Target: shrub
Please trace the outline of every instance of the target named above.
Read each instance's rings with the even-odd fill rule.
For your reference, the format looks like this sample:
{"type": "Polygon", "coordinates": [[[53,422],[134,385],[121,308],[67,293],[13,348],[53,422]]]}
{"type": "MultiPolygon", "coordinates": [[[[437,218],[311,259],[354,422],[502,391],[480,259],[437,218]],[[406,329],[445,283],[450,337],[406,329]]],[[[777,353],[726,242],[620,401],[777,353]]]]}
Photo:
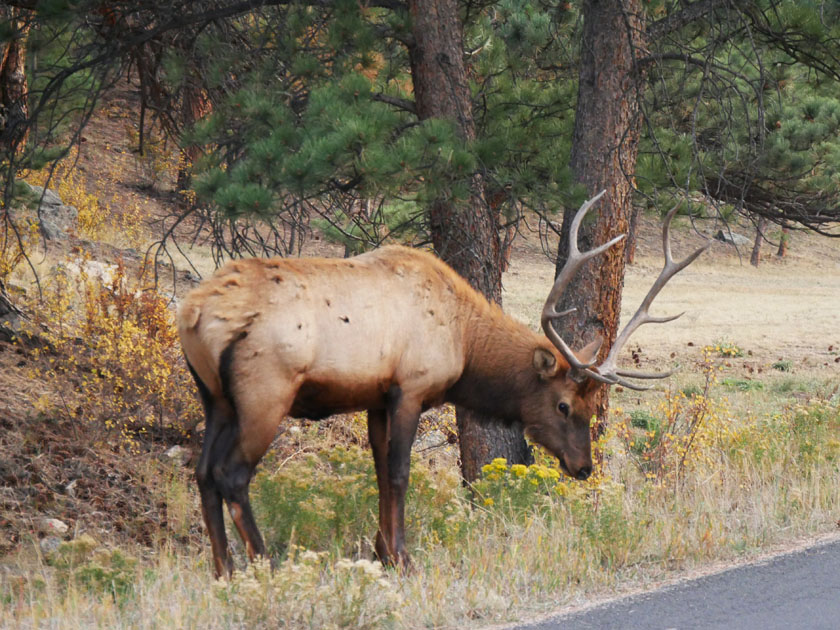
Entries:
{"type": "Polygon", "coordinates": [[[264,561],[249,564],[245,571],[235,573],[229,583],[216,582],[217,595],[239,618],[247,627],[351,628],[370,629],[390,626],[399,619],[402,600],[393,582],[385,576],[381,565],[370,561],[341,559],[332,564],[327,553],[318,553],[294,548],[288,558],[274,570],[264,561]]]}
{"type": "Polygon", "coordinates": [[[117,601],[122,601],[131,594],[137,579],[137,560],[116,549],[111,550],[100,547],[94,539],[86,535],[82,535],[78,539],[62,543],[54,553],[47,558],[47,563],[52,566],[59,572],[60,580],[66,584],[75,584],[81,586],[93,594],[105,594],[117,601]]]}
{"type": "MultiPolygon", "coordinates": [[[[357,552],[360,541],[372,539],[378,527],[378,493],[372,456],[357,446],[339,446],[286,462],[277,470],[258,474],[253,485],[253,502],[262,522],[267,545],[272,553],[281,553],[292,543],[310,549],[330,552],[339,557],[357,552]]],[[[421,461],[414,461],[406,501],[406,529],[410,545],[451,541],[462,532],[461,518],[465,508],[461,497],[459,480],[454,471],[433,475],[421,461]]]]}
{"type": "Polygon", "coordinates": [[[773,369],[784,372],[790,372],[792,369],[792,361],[788,360],[782,360],[780,359],[772,364],[773,369]]]}
{"type": "Polygon", "coordinates": [[[135,448],[142,436],[152,430],[160,431],[172,427],[184,433],[197,423],[201,414],[182,356],[173,317],[165,299],[154,291],[141,291],[131,286],[121,263],[110,269],[101,269],[101,277],[94,277],[91,272],[95,267],[83,258],[67,264],[44,283],[42,301],[32,306],[33,318],[29,332],[36,334],[46,343],[46,349],[39,346],[30,351],[42,360],[32,376],[66,384],[58,411],[72,420],[82,418],[94,426],[120,435],[126,447],[135,448]]]}
{"type": "Polygon", "coordinates": [[[723,385],[743,392],[754,391],[759,391],[764,389],[763,382],[749,379],[741,379],[727,378],[722,381],[723,385]]]}
{"type": "Polygon", "coordinates": [[[561,473],[556,469],[540,464],[528,466],[517,464],[509,466],[504,458],[497,458],[483,467],[481,478],[472,486],[481,505],[514,514],[535,509],[545,511],[550,507],[555,489],[561,477],[561,473]]]}
{"type": "Polygon", "coordinates": [[[113,182],[124,179],[124,175],[119,172],[106,173],[106,177],[97,181],[89,181],[80,176],[78,170],[73,167],[72,160],[58,163],[50,176],[49,169],[27,173],[24,179],[32,184],[51,187],[65,205],[74,206],[78,212],[79,235],[94,240],[111,240],[127,246],[140,248],[146,240],[147,233],[145,219],[149,214],[134,196],[119,196],[112,192],[113,182]]]}
{"type": "Polygon", "coordinates": [[[623,443],[628,453],[648,479],[659,481],[680,481],[688,469],[706,465],[713,467],[718,459],[723,437],[730,431],[729,412],[726,406],[711,398],[711,388],[716,381],[718,368],[713,358],[713,353],[719,353],[718,347],[706,346],[700,365],[706,381],[701,392],[687,395],[684,390],[676,393],[668,392],[659,406],[660,419],[644,411],[632,412],[629,417],[615,424],[612,431],[623,443]]]}
{"type": "Polygon", "coordinates": [[[717,352],[720,357],[729,358],[735,358],[743,356],[743,350],[734,343],[728,340],[722,339],[715,342],[714,350],[717,352]]]}

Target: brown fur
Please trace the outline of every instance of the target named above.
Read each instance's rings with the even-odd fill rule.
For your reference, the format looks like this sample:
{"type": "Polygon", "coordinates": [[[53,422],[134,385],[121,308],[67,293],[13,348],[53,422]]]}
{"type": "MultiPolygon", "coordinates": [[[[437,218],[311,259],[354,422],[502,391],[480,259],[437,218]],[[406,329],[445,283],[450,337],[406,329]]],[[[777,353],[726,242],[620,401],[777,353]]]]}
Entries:
{"type": "MultiPolygon", "coordinates": [[[[184,351],[202,390],[213,430],[199,465],[199,482],[212,507],[204,509],[215,552],[222,547],[213,511],[220,495],[237,510],[236,524],[253,553],[265,552],[255,524],[250,532],[247,483],[286,413],[317,419],[338,412],[368,409],[371,420],[371,437],[380,485],[380,530],[376,549],[384,561],[406,561],[402,528],[402,504],[408,471],[408,455],[421,410],[448,400],[510,422],[521,422],[532,437],[556,455],[569,474],[585,478],[591,468],[589,425],[596,382],[568,379],[568,364],[546,338],[504,314],[432,254],[404,247],[388,247],[350,259],[252,259],[232,262],[186,297],[179,310],[178,325],[184,351]],[[557,409],[561,401],[569,407],[568,415],[557,409]]],[[[217,571],[221,563],[229,567],[229,558],[217,559],[217,571]]]]}

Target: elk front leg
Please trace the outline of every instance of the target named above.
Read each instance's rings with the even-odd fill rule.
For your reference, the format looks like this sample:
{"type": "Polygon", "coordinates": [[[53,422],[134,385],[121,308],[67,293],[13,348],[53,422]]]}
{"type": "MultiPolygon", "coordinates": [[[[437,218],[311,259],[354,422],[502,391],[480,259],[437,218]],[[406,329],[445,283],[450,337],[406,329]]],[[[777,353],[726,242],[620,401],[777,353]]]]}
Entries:
{"type": "Polygon", "coordinates": [[[389,444],[387,462],[388,466],[389,496],[388,504],[390,531],[386,539],[388,548],[392,555],[392,560],[406,569],[410,564],[410,559],[405,547],[405,496],[409,481],[411,448],[414,440],[419,420],[421,405],[414,397],[409,396],[398,387],[392,387],[388,394],[388,414],[389,444]]]}
{"type": "Polygon", "coordinates": [[[385,410],[368,410],[368,431],[371,448],[373,454],[379,494],[379,527],[376,535],[375,546],[375,552],[379,560],[386,565],[394,564],[393,550],[388,548],[388,542],[391,538],[390,501],[390,486],[388,468],[388,420],[385,410]]]}

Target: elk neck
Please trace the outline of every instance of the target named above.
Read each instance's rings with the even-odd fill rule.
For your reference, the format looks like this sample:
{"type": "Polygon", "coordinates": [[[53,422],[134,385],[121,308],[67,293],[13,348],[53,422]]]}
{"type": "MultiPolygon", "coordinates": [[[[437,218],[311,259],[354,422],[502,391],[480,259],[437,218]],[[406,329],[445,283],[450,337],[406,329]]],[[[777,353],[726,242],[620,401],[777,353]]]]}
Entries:
{"type": "Polygon", "coordinates": [[[533,366],[534,351],[539,346],[549,345],[548,341],[523,324],[504,314],[500,308],[486,303],[486,308],[475,308],[466,320],[464,329],[465,353],[464,369],[458,381],[448,390],[446,398],[449,402],[466,407],[490,418],[500,419],[506,424],[521,422],[521,401],[538,387],[539,380],[533,366]]]}

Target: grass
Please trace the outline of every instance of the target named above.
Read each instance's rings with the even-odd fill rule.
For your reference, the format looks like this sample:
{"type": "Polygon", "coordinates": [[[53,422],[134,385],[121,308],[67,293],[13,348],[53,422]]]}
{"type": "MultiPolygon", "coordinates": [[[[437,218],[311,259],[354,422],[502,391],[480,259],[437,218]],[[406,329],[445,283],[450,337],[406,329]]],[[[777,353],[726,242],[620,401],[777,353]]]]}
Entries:
{"type": "MultiPolygon", "coordinates": [[[[547,458],[530,469],[497,463],[487,466],[473,501],[449,469],[434,469],[415,461],[408,514],[415,569],[406,575],[370,563],[369,539],[375,528],[374,484],[368,454],[359,448],[327,449],[274,469],[266,465],[255,482],[254,500],[280,564],[273,574],[263,564],[238,572],[230,583],[211,581],[206,542],[186,550],[162,543],[157,550],[117,549],[87,540],[79,551],[70,542],[52,558],[23,553],[5,566],[0,583],[3,628],[44,627],[59,618],[61,627],[145,628],[150,627],[247,628],[291,627],[404,628],[473,626],[514,619],[588,597],[658,580],[676,571],[746,556],[772,544],[833,530],[840,505],[840,411],[836,401],[817,400],[754,419],[735,418],[717,396],[726,389],[712,380],[705,394],[667,396],[657,408],[629,413],[614,408],[615,421],[597,447],[605,456],[597,473],[586,483],[561,478],[547,458]],[[350,522],[327,523],[320,532],[312,530],[318,512],[347,511],[352,502],[358,515],[350,522]],[[629,446],[656,423],[661,436],[641,450],[629,446]],[[661,471],[639,457],[659,452],[661,471]],[[316,511],[301,505],[306,500],[322,502],[316,511]],[[305,529],[309,551],[299,547],[305,529]]],[[[175,482],[165,491],[172,502],[187,501],[175,482]]]]}
{"type": "MultiPolygon", "coordinates": [[[[409,575],[385,570],[369,562],[376,523],[376,490],[370,457],[364,445],[364,418],[356,415],[327,429],[298,430],[292,451],[266,458],[253,485],[253,502],[278,569],[246,565],[234,537],[240,570],[230,582],[212,581],[206,536],[196,537],[196,491],[188,470],[164,468],[154,491],[167,507],[167,525],[150,548],[111,539],[78,538],[52,554],[43,555],[35,541],[0,562],[0,627],[185,628],[398,628],[478,626],[545,612],[564,604],[651,583],[692,567],[742,558],[776,543],[833,531],[840,506],[840,411],[836,385],[814,370],[781,371],[771,367],[748,374],[719,343],[685,353],[683,370],[662,392],[614,392],[609,432],[596,445],[602,463],[588,482],[567,481],[544,453],[532,469],[493,462],[470,493],[460,485],[457,469],[447,457],[430,467],[428,452],[414,462],[407,514],[409,541],[416,567],[409,575]]],[[[121,312],[149,325],[148,306],[117,290],[104,293],[86,291],[100,309],[83,308],[91,348],[98,334],[112,339],[109,313],[121,312]]],[[[125,400],[127,389],[112,393],[98,388],[99,379],[90,386],[75,381],[75,405],[85,405],[87,422],[107,423],[111,404],[125,400]]],[[[158,381],[130,399],[137,426],[151,404],[144,396],[165,391],[158,381]]],[[[127,434],[113,430],[100,439],[120,445],[127,434]]],[[[166,325],[142,336],[145,350],[166,325]]],[[[65,378],[63,372],[49,373],[51,383],[65,378]]],[[[137,352],[114,345],[118,356],[137,352]]],[[[60,411],[47,405],[45,418],[60,411]]],[[[67,339],[79,336],[70,328],[67,339]]]]}
{"type": "MultiPolygon", "coordinates": [[[[761,365],[733,341],[721,337],[702,353],[685,348],[682,371],[658,392],[613,392],[611,428],[596,446],[601,463],[591,479],[583,483],[562,478],[552,459],[542,454],[533,468],[491,463],[471,492],[462,487],[452,460],[425,455],[414,462],[407,510],[409,542],[415,569],[406,575],[369,562],[376,523],[376,493],[370,456],[364,446],[364,420],[356,416],[325,430],[300,431],[293,451],[267,457],[253,485],[253,502],[278,567],[245,564],[237,539],[232,540],[239,568],[232,581],[212,581],[207,536],[196,536],[197,494],[189,470],[151,465],[146,475],[160,475],[150,489],[166,507],[167,523],[156,540],[146,547],[102,534],[96,539],[82,534],[46,555],[34,539],[0,560],[0,628],[407,628],[476,627],[545,612],[562,605],[649,584],[692,568],[747,557],[776,544],[834,531],[840,506],[840,401],[835,383],[823,371],[789,360],[761,365]]],[[[506,284],[506,302],[534,324],[551,265],[544,263],[516,269],[527,282],[506,284]]],[[[127,398],[102,392],[98,381],[75,383],[76,403],[90,422],[106,422],[105,416],[130,417],[123,411],[112,413],[107,405],[127,398]]],[[[117,305],[135,308],[128,292],[89,293],[102,308],[87,319],[102,330],[117,305]]],[[[131,413],[144,422],[154,404],[144,397],[175,381],[167,372],[130,399],[131,413]]],[[[90,201],[89,230],[113,231],[101,204],[90,201]]],[[[125,444],[125,434],[104,432],[95,448],[125,444]]],[[[116,345],[117,355],[136,355],[137,336],[128,335],[127,351],[116,345]]],[[[213,265],[208,255],[198,263],[203,272],[213,265]]],[[[45,419],[58,412],[53,404],[42,409],[45,419]]],[[[51,384],[64,376],[48,373],[51,384]]],[[[94,369],[117,369],[117,362],[94,369]]]]}

